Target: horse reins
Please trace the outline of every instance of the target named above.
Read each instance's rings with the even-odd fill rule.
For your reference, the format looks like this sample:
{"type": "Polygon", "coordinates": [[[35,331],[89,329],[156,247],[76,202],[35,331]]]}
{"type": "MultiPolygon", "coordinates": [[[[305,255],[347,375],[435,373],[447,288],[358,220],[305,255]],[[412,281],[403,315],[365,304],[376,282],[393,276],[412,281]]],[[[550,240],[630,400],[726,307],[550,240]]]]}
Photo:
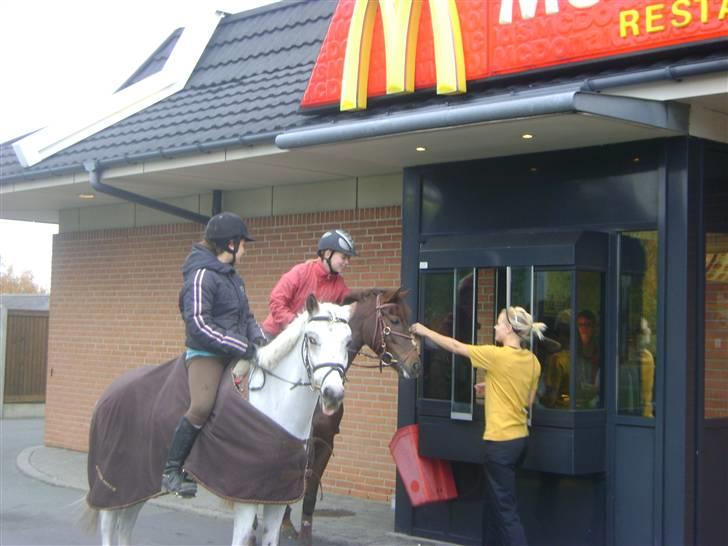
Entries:
{"type": "Polygon", "coordinates": [[[394,303],[381,303],[380,296],[381,295],[377,294],[375,307],[376,311],[375,322],[375,326],[371,341],[368,345],[377,352],[373,355],[368,354],[360,350],[355,352],[354,356],[359,355],[369,358],[380,360],[377,365],[372,366],[361,364],[354,364],[358,367],[367,368],[379,368],[381,374],[383,367],[394,367],[398,366],[400,362],[391,352],[387,350],[386,339],[389,336],[396,336],[408,339],[412,344],[412,348],[404,355],[405,361],[411,352],[417,350],[414,338],[411,334],[405,334],[392,330],[391,326],[385,323],[384,315],[382,309],[396,307],[398,305],[394,303]]]}

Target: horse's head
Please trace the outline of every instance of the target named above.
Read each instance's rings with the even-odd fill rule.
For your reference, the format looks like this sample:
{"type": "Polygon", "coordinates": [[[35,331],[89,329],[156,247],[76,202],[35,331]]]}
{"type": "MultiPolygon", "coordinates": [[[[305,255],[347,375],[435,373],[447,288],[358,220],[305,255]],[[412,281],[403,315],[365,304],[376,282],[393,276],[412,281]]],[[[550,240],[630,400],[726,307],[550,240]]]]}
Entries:
{"type": "Polygon", "coordinates": [[[308,318],[304,329],[303,358],[311,387],[320,392],[320,402],[324,414],[331,415],[337,411],[343,400],[345,375],[348,365],[348,346],[351,340],[351,330],[348,324],[351,308],[328,303],[319,303],[312,294],[307,298],[306,307],[308,318]]]}
{"type": "Polygon", "coordinates": [[[409,331],[409,309],[405,300],[407,292],[400,288],[395,290],[374,289],[362,292],[354,293],[345,301],[358,303],[353,313],[351,323],[355,338],[360,338],[362,344],[366,344],[376,353],[381,365],[393,367],[402,377],[408,379],[417,377],[421,370],[418,351],[414,338],[409,331]]]}

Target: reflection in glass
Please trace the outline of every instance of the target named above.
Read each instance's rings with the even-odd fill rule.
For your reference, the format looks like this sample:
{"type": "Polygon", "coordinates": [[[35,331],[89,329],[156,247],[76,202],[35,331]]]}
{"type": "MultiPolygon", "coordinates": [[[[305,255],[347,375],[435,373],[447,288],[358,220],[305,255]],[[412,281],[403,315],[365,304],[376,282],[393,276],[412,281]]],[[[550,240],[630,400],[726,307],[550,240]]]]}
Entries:
{"type": "Polygon", "coordinates": [[[728,360],[728,233],[706,232],[705,279],[705,339],[704,343],[705,359],[705,387],[705,419],[724,418],[728,417],[728,360]]]}
{"type": "MultiPolygon", "coordinates": [[[[477,294],[476,307],[477,311],[475,325],[475,343],[480,345],[491,344],[495,344],[494,335],[494,327],[497,314],[495,301],[496,281],[497,274],[495,269],[489,268],[479,268],[477,271],[477,281],[476,286],[477,294]]],[[[484,412],[483,408],[484,400],[483,394],[476,394],[476,404],[480,407],[474,411],[474,416],[478,418],[483,416],[484,412]]],[[[485,381],[485,370],[481,368],[475,369],[476,378],[473,383],[481,383],[485,381]]]]}
{"type": "Polygon", "coordinates": [[[602,407],[602,398],[601,394],[603,350],[602,335],[602,315],[603,273],[578,271],[576,282],[578,311],[576,318],[576,357],[574,362],[575,376],[575,407],[590,409],[602,407]]]}
{"type": "MultiPolygon", "coordinates": [[[[520,306],[530,313],[532,313],[531,306],[531,267],[511,267],[511,306],[520,306]]],[[[498,310],[500,313],[500,309],[506,307],[506,303],[504,300],[498,310]]],[[[505,272],[503,277],[505,280],[505,272]]],[[[503,269],[498,271],[504,271],[503,269]]]]}
{"type": "Polygon", "coordinates": [[[657,298],[657,233],[653,231],[623,233],[620,237],[619,316],[618,333],[618,412],[623,415],[631,415],[654,418],[655,414],[654,388],[657,341],[656,336],[657,298]]]}
{"type": "MultiPolygon", "coordinates": [[[[455,339],[464,343],[472,344],[474,339],[474,326],[473,322],[474,310],[474,269],[457,269],[455,273],[455,307],[453,330],[455,339]]],[[[473,369],[468,358],[458,355],[453,355],[452,384],[452,402],[451,409],[454,415],[463,418],[472,418],[473,386],[473,369]]]]}
{"type": "MultiPolygon", "coordinates": [[[[421,285],[423,289],[423,298],[424,306],[422,322],[443,334],[449,336],[453,336],[453,272],[450,270],[445,272],[426,272],[421,275],[421,285]]],[[[434,344],[424,343],[421,350],[423,366],[423,374],[422,385],[424,398],[444,400],[449,400],[451,392],[451,374],[452,362],[450,354],[437,348],[434,344]]]]}
{"type": "Polygon", "coordinates": [[[566,409],[570,408],[570,402],[571,328],[572,317],[571,313],[572,273],[568,271],[537,271],[536,276],[536,313],[539,321],[545,322],[548,328],[547,332],[553,343],[540,345],[537,355],[543,367],[538,393],[538,402],[547,408],[566,409]]]}

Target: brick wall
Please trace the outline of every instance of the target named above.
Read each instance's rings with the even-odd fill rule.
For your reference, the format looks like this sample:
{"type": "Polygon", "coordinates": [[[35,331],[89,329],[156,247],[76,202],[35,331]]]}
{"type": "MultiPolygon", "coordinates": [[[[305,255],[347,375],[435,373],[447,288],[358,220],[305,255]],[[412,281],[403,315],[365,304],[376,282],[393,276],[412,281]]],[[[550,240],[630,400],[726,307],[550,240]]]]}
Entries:
{"type": "MultiPolygon", "coordinates": [[[[180,267],[191,245],[201,237],[199,225],[179,224],[174,225],[60,234],[54,238],[50,318],[45,440],[47,445],[85,451],[91,414],[95,401],[116,376],[141,365],[161,363],[178,355],[184,345],[183,327],[176,304],[181,281],[180,267]]],[[[246,246],[246,255],[239,269],[245,281],[254,312],[260,323],[265,318],[269,293],[279,276],[297,263],[314,256],[317,240],[328,227],[342,227],[353,234],[360,257],[353,260],[345,277],[350,287],[394,287],[400,285],[401,211],[399,206],[381,208],[256,218],[247,222],[255,241],[246,246]]],[[[327,491],[379,500],[389,500],[395,486],[395,469],[386,446],[396,428],[397,377],[391,372],[358,368],[351,371],[347,385],[346,410],[335,452],[323,483],[327,491]]]]}

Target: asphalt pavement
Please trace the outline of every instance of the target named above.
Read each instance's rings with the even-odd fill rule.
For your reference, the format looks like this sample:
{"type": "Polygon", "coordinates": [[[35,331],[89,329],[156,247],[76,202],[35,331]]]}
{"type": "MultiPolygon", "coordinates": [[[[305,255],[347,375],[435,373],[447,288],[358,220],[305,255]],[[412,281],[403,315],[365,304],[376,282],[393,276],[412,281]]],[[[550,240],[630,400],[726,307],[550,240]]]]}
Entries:
{"type": "MultiPolygon", "coordinates": [[[[84,498],[87,487],[85,453],[42,446],[44,419],[0,419],[0,546],[28,545],[39,546],[90,545],[99,543],[99,537],[83,533],[76,523],[85,506],[84,498]]],[[[201,488],[196,498],[185,500],[166,495],[149,501],[140,514],[134,533],[134,544],[155,545],[229,545],[232,537],[232,519],[231,508],[209,492],[201,488]]],[[[317,502],[313,531],[314,544],[322,546],[438,546],[445,544],[394,533],[394,513],[390,504],[359,499],[324,492],[324,497],[317,502]]],[[[300,521],[300,503],[293,507],[293,521],[297,526],[300,521]]],[[[291,537],[282,537],[280,546],[294,546],[297,542],[291,537]]]]}

